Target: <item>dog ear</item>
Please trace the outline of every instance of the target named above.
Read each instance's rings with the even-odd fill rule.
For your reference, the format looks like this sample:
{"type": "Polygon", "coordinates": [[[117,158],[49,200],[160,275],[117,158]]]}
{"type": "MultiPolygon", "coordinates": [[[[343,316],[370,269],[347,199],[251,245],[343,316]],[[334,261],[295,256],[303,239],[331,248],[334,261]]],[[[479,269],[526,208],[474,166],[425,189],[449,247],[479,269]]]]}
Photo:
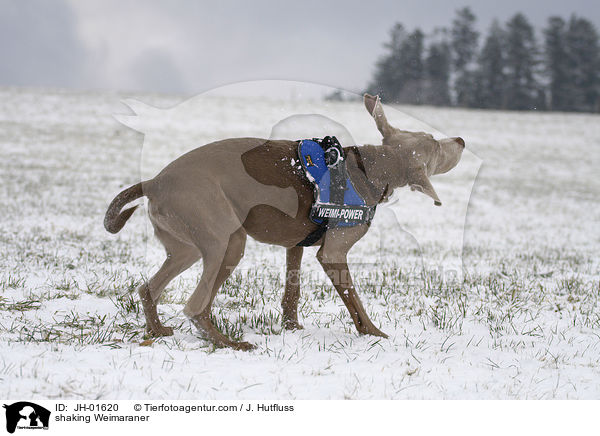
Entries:
{"type": "Polygon", "coordinates": [[[408,170],[408,183],[412,191],[418,191],[425,194],[429,196],[433,199],[436,206],[441,206],[442,204],[438,196],[425,172],[425,168],[418,168],[420,169],[408,170]]]}
{"type": "Polygon", "coordinates": [[[379,95],[375,96],[365,93],[364,96],[364,104],[366,108],[370,115],[374,118],[376,125],[378,129],[384,137],[389,136],[393,132],[393,128],[389,125],[382,107],[379,95]]]}

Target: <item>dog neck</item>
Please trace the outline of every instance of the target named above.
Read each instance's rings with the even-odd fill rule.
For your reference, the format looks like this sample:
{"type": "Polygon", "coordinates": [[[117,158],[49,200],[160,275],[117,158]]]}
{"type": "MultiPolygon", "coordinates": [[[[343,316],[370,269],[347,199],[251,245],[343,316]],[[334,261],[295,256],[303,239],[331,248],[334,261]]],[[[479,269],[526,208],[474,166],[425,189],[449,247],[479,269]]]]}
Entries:
{"type": "Polygon", "coordinates": [[[407,184],[406,169],[402,166],[398,151],[393,146],[382,146],[365,145],[359,146],[349,147],[347,166],[353,181],[356,185],[357,190],[365,197],[370,205],[374,205],[386,201],[393,192],[394,189],[407,184]]]}

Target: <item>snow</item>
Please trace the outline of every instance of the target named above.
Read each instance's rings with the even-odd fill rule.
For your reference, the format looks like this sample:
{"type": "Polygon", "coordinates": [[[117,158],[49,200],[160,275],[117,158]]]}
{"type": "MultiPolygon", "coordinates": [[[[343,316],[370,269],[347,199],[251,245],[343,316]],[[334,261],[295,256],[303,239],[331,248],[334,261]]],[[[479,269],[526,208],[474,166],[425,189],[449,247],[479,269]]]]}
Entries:
{"type": "Polygon", "coordinates": [[[351,268],[359,294],[374,323],[390,336],[389,340],[357,335],[346,310],[314,259],[315,248],[304,250],[300,320],[305,329],[291,332],[280,330],[285,250],[249,241],[244,260],[218,296],[213,309],[221,327],[259,346],[252,353],[217,349],[198,338],[181,311],[199,276],[199,264],[172,282],[159,309],[166,324],[175,327],[175,335],[142,347],[144,321],[134,288],[157,269],[165,256],[148,229],[146,215],[138,210],[119,235],[109,235],[101,225],[107,205],[118,191],[153,174],[184,151],[216,139],[239,136],[303,138],[336,135],[343,145],[380,142],[379,134],[366,110],[357,102],[331,102],[204,95],[183,103],[170,96],[144,95],[128,96],[134,116],[119,102],[126,96],[110,93],[0,88],[1,149],[0,248],[0,391],[5,398],[204,399],[351,399],[600,398],[600,345],[599,202],[600,117],[588,114],[524,113],[401,106],[386,109],[390,123],[404,129],[465,138],[468,151],[455,171],[431,178],[444,206],[434,207],[429,197],[405,188],[395,193],[389,205],[379,208],[371,230],[350,253],[351,268]],[[458,281],[440,282],[437,266],[453,265],[462,258],[465,273],[458,281]],[[294,113],[304,116],[281,122],[294,113]]]}

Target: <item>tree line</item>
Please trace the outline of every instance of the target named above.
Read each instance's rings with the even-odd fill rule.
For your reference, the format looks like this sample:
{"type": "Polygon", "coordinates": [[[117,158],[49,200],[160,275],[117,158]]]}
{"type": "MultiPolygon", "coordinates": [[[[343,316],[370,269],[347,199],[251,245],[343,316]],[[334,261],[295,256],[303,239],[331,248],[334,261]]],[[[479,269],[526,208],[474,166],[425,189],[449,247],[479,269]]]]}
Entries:
{"type": "Polygon", "coordinates": [[[568,20],[555,16],[549,18],[539,43],[533,27],[522,13],[517,13],[503,25],[495,19],[481,43],[475,16],[469,7],[457,11],[449,29],[437,29],[426,36],[419,28],[409,32],[400,22],[392,27],[389,40],[384,44],[385,53],[377,62],[372,80],[366,91],[380,94],[384,102],[517,110],[543,110],[600,112],[600,51],[597,30],[589,20],[573,15],[568,20]]]}

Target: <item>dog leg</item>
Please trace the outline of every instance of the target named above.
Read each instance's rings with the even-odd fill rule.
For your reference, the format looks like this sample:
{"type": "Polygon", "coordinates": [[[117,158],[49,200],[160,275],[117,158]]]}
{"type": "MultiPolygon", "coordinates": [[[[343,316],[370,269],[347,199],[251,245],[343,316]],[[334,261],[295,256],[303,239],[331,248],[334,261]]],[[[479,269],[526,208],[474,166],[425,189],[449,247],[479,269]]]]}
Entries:
{"type": "Polygon", "coordinates": [[[164,326],[161,322],[158,316],[157,307],[156,303],[152,299],[148,283],[145,283],[138,288],[138,292],[141,300],[146,320],[146,331],[148,335],[154,337],[169,336],[173,335],[173,327],[164,326]]]}
{"type": "Polygon", "coordinates": [[[171,336],[173,333],[173,328],[164,326],[160,321],[157,311],[157,303],[162,292],[171,280],[184,271],[200,259],[200,252],[196,247],[183,243],[164,230],[160,228],[153,222],[156,237],[164,244],[167,254],[167,258],[161,267],[148,282],[143,284],[137,289],[140,296],[146,320],[146,330],[149,335],[154,337],[165,336],[171,336]]]}
{"type": "Polygon", "coordinates": [[[194,253],[190,253],[186,256],[178,257],[182,254],[174,255],[169,255],[157,273],[148,282],[141,285],[138,289],[139,296],[140,296],[146,320],[146,329],[148,334],[155,337],[164,336],[171,336],[173,333],[173,329],[162,324],[158,316],[157,309],[157,303],[163,290],[167,286],[170,281],[197,261],[200,257],[197,251],[194,253]]]}
{"type": "MultiPolygon", "coordinates": [[[[372,322],[362,304],[354,287],[344,252],[343,256],[343,261],[337,262],[328,262],[327,256],[323,253],[325,245],[323,245],[317,254],[317,258],[339,294],[348,310],[355,325],[359,333],[383,337],[387,338],[388,336],[376,327],[372,322]]],[[[336,257],[340,261],[341,254],[337,252],[336,257]]]]}
{"type": "Polygon", "coordinates": [[[197,328],[204,338],[212,342],[216,347],[223,348],[227,347],[235,350],[246,351],[250,351],[256,348],[256,346],[248,342],[242,341],[234,341],[225,335],[216,328],[210,318],[210,309],[203,311],[202,314],[191,317],[190,319],[196,328],[197,328]]]}
{"type": "Polygon", "coordinates": [[[303,251],[303,247],[296,246],[287,249],[286,256],[286,261],[287,265],[285,290],[281,305],[283,310],[282,316],[283,320],[283,327],[288,330],[294,330],[303,328],[298,321],[298,303],[300,295],[300,270],[303,251]]]}
{"type": "Polygon", "coordinates": [[[203,250],[204,270],[200,282],[184,308],[184,312],[204,337],[218,347],[229,347],[234,349],[246,351],[256,347],[248,342],[238,342],[232,340],[217,329],[210,318],[212,303],[218,290],[235,268],[243,256],[247,235],[241,228],[229,237],[229,242],[224,249],[217,244],[213,244],[210,250],[203,250]]]}

